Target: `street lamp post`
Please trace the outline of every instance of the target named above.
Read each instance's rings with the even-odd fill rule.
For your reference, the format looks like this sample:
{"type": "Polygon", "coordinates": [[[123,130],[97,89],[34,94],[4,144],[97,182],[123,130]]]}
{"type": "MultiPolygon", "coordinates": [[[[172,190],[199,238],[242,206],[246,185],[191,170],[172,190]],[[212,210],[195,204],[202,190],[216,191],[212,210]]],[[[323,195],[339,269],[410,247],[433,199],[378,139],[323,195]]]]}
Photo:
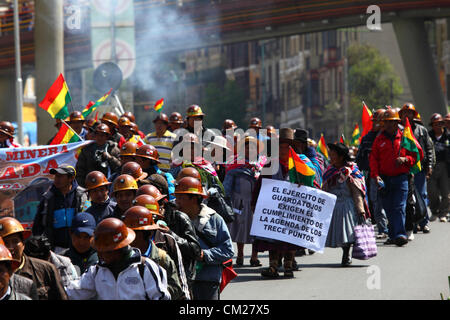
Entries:
{"type": "Polygon", "coordinates": [[[22,115],[23,101],[23,84],[21,72],[21,62],[20,39],[20,33],[18,0],[14,0],[14,31],[15,49],[16,83],[16,111],[18,131],[18,140],[19,144],[23,145],[23,119],[22,115]]]}

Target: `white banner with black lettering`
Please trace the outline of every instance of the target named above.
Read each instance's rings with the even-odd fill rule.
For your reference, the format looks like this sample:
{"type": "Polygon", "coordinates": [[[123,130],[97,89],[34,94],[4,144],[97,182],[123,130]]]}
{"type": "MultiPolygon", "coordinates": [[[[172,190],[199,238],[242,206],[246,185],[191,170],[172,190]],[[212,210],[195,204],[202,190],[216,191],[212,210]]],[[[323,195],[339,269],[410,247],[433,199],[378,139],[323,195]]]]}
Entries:
{"type": "Polygon", "coordinates": [[[264,178],[256,205],[250,235],[283,241],[313,250],[317,252],[323,252],[336,199],[335,195],[313,188],[305,186],[298,187],[298,185],[283,181],[268,179],[264,178]]]}

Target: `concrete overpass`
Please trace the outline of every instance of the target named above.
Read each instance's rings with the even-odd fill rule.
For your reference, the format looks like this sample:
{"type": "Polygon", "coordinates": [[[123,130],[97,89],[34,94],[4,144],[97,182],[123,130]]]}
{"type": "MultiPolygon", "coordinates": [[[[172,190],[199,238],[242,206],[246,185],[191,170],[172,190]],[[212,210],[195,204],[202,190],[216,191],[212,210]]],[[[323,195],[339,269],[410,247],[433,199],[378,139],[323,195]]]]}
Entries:
{"type": "MultiPolygon", "coordinates": [[[[450,0],[429,1],[425,0],[366,0],[354,1],[346,0],[324,1],[309,0],[305,1],[281,0],[167,0],[163,3],[149,0],[134,0],[136,43],[147,41],[152,44],[152,52],[177,51],[203,47],[266,39],[297,34],[315,32],[339,28],[366,25],[369,16],[366,12],[370,5],[376,4],[381,10],[380,22],[392,22],[394,27],[415,103],[422,110],[422,115],[426,120],[434,112],[446,113],[447,109],[428,43],[423,22],[428,19],[442,18],[450,16],[450,0]],[[164,31],[154,34],[147,32],[166,18],[170,13],[180,18],[170,25],[165,25],[164,31]],[[148,21],[149,14],[159,13],[159,21],[148,21]],[[196,39],[185,30],[194,30],[196,39]]],[[[90,34],[62,35],[63,25],[62,9],[60,0],[36,1],[35,28],[22,31],[22,61],[25,72],[34,72],[37,80],[37,102],[42,99],[47,89],[59,73],[65,71],[62,56],[76,56],[90,49],[90,34]]],[[[13,81],[14,51],[12,34],[0,36],[0,84],[5,90],[1,91],[6,99],[0,102],[4,105],[12,100],[8,93],[13,81]]],[[[38,121],[41,128],[51,124],[43,120],[38,110],[38,121]]]]}

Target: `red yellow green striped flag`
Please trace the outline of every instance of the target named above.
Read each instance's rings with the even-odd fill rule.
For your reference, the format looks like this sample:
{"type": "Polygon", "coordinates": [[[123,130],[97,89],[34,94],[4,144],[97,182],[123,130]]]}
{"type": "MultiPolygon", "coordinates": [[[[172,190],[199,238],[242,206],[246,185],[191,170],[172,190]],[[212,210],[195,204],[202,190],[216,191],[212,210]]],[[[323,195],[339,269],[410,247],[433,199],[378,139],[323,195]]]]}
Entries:
{"type": "Polygon", "coordinates": [[[419,144],[414,136],[412,129],[409,122],[408,118],[406,118],[406,121],[400,144],[400,148],[403,148],[411,152],[416,153],[416,161],[410,170],[410,173],[414,174],[421,171],[421,160],[423,157],[423,151],[419,144]]]}
{"type": "Polygon", "coordinates": [[[163,98],[159,100],[155,103],[155,104],[153,108],[154,108],[155,111],[160,112],[162,109],[164,104],[164,100],[163,98]]]}
{"type": "Polygon", "coordinates": [[[357,124],[356,124],[353,131],[352,136],[351,145],[356,146],[360,144],[361,133],[359,129],[359,125],[357,124]]]}
{"type": "Polygon", "coordinates": [[[291,183],[300,183],[307,186],[312,187],[314,182],[315,175],[315,171],[308,166],[303,160],[301,160],[294,150],[290,147],[288,166],[289,179],[291,183]]]}
{"type": "Polygon", "coordinates": [[[56,80],[47,92],[46,95],[42,101],[39,106],[48,112],[53,118],[58,119],[65,119],[69,116],[68,105],[71,101],[71,98],[67,84],[62,74],[60,74],[56,80]]]}
{"type": "Polygon", "coordinates": [[[362,131],[361,138],[365,136],[366,134],[372,130],[373,123],[372,120],[372,113],[363,100],[362,123],[362,131]]]}
{"type": "Polygon", "coordinates": [[[74,130],[65,122],[62,122],[59,130],[55,137],[51,142],[50,145],[54,145],[71,143],[81,141],[80,137],[76,134],[74,130]]]}
{"type": "Polygon", "coordinates": [[[324,137],[323,138],[323,134],[321,134],[321,137],[318,143],[316,150],[317,151],[323,155],[326,159],[329,159],[328,152],[324,137]]]}
{"type": "Polygon", "coordinates": [[[95,102],[91,101],[88,104],[82,111],[82,114],[84,118],[88,118],[86,117],[88,116],[97,109],[97,107],[101,105],[107,98],[110,94],[112,90],[112,87],[107,93],[95,102]]]}

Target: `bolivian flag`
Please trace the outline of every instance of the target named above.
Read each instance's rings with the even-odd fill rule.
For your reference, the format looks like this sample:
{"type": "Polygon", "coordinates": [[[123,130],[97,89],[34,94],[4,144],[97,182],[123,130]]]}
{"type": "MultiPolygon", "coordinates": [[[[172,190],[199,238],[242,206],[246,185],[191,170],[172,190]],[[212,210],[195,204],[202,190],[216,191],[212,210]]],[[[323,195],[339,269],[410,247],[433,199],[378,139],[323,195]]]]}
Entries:
{"type": "Polygon", "coordinates": [[[360,144],[361,133],[359,129],[359,125],[357,123],[354,128],[354,130],[352,134],[352,138],[351,145],[356,146],[360,144]]]}
{"type": "Polygon", "coordinates": [[[86,107],[82,110],[82,114],[84,118],[88,118],[86,117],[88,116],[97,109],[97,107],[101,105],[107,98],[110,94],[112,90],[112,88],[111,88],[108,93],[107,92],[104,96],[97,100],[97,102],[90,101],[86,107]]]}
{"type": "Polygon", "coordinates": [[[56,80],[47,92],[45,97],[39,105],[42,108],[48,112],[53,118],[58,119],[65,119],[69,116],[68,105],[71,101],[71,98],[67,84],[62,74],[60,74],[56,80]]]}
{"type": "Polygon", "coordinates": [[[71,143],[81,141],[80,137],[76,134],[74,130],[69,126],[68,126],[66,122],[62,122],[59,130],[55,137],[51,142],[50,145],[54,145],[71,143]]]}
{"type": "Polygon", "coordinates": [[[406,118],[406,122],[401,140],[400,147],[405,149],[411,152],[416,153],[416,161],[410,170],[410,173],[414,174],[419,172],[422,170],[421,165],[421,160],[423,157],[423,151],[413,134],[408,118],[406,118]]]}
{"type": "Polygon", "coordinates": [[[301,160],[294,150],[290,147],[288,166],[289,171],[289,179],[291,183],[300,183],[307,186],[312,187],[314,182],[315,175],[315,171],[308,166],[303,160],[301,160]]]}
{"type": "Polygon", "coordinates": [[[153,107],[155,111],[160,112],[162,110],[164,102],[164,99],[162,99],[158,100],[155,104],[154,107],[153,107]]]}
{"type": "Polygon", "coordinates": [[[316,151],[320,153],[328,160],[329,158],[326,144],[324,138],[322,133],[319,141],[317,146],[316,151]]]}

